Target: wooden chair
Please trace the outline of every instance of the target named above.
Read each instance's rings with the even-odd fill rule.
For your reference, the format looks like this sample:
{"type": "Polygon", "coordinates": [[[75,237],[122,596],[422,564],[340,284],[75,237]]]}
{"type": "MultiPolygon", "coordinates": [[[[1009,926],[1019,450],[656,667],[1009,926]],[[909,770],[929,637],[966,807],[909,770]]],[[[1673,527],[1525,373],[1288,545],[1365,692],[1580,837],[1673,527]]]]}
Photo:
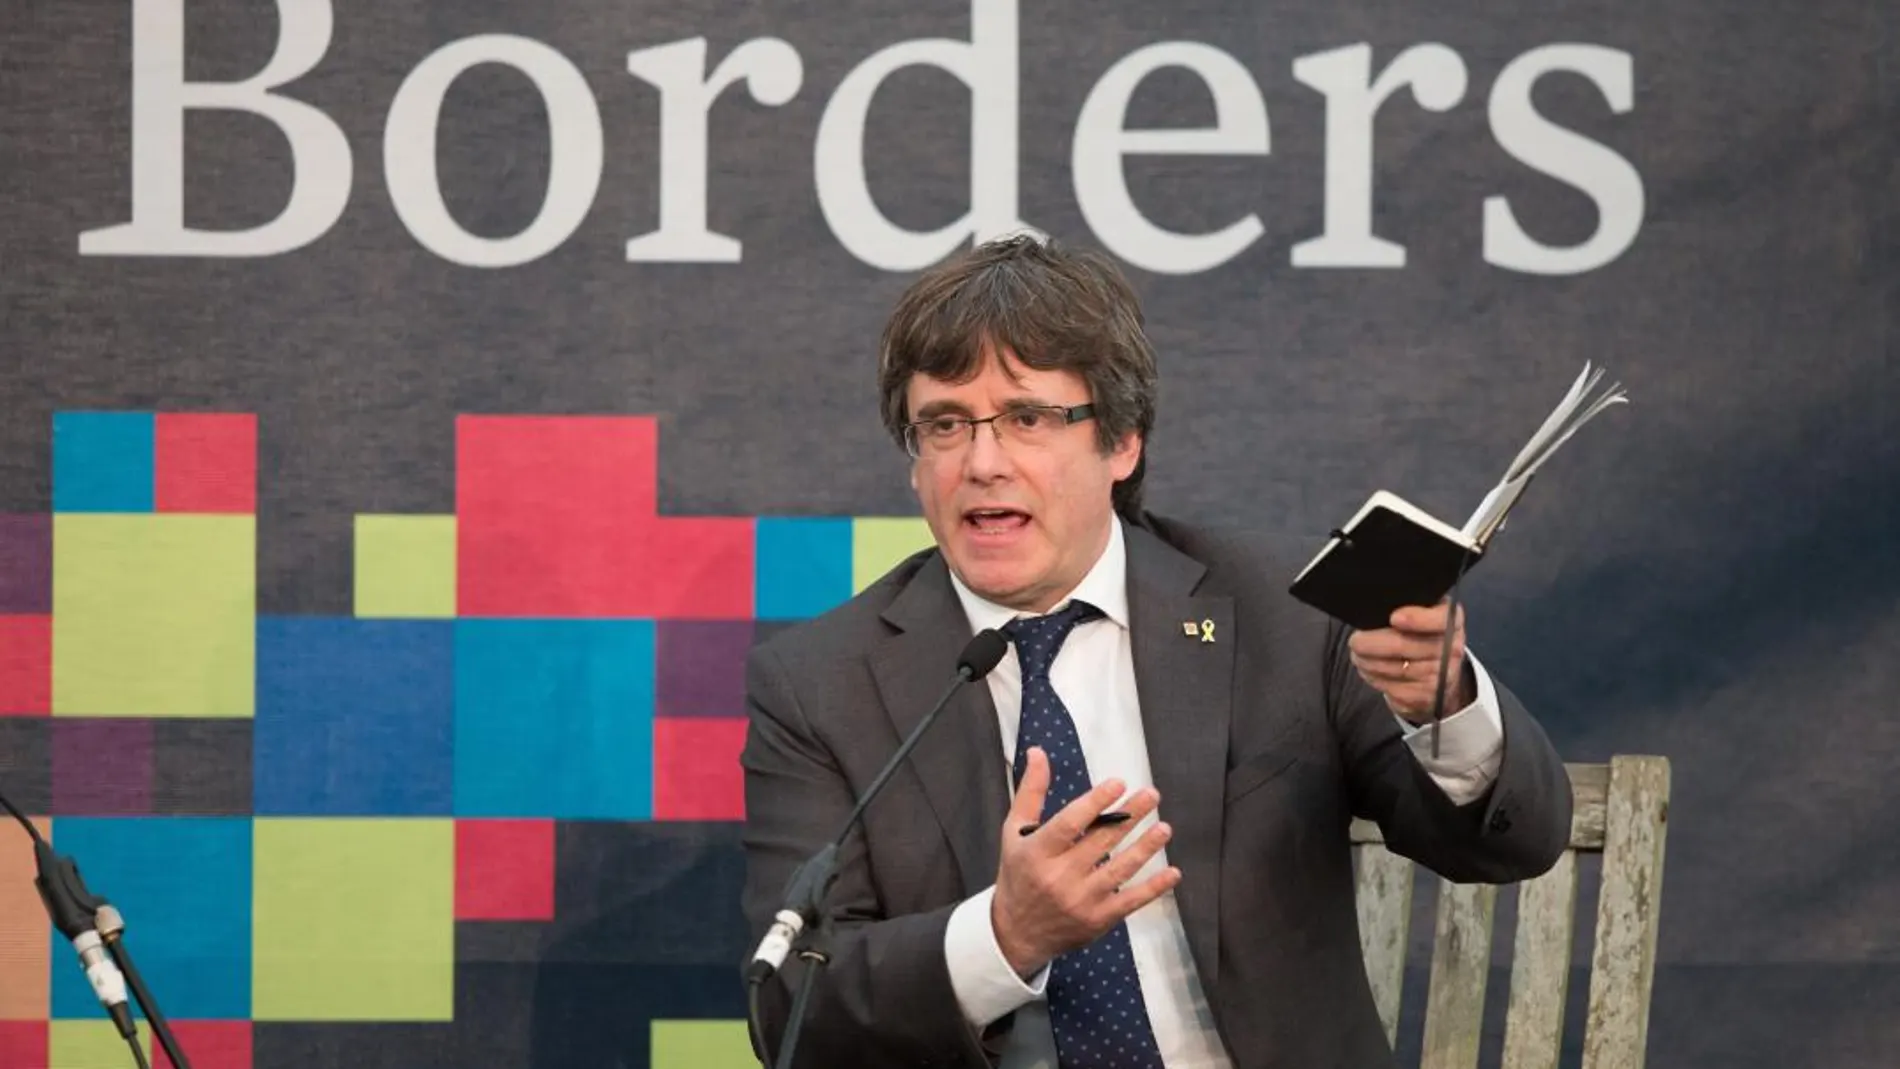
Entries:
{"type": "MultiPolygon", "coordinates": [[[[1642,1069],[1659,923],[1662,869],[1670,789],[1670,767],[1666,757],[1618,756],[1606,765],[1568,765],[1576,800],[1570,847],[1545,876],[1520,884],[1502,1062],[1503,1069],[1554,1069],[1558,1064],[1571,962],[1580,852],[1602,854],[1602,872],[1591,964],[1581,1069],[1642,1069]]],[[[1477,1067],[1498,886],[1442,883],[1439,892],[1419,1069],[1473,1069],[1477,1067]]],[[[1385,850],[1378,827],[1355,820],[1352,832],[1358,866],[1357,905],[1366,968],[1389,1041],[1396,1039],[1416,865],[1385,850]]]]}

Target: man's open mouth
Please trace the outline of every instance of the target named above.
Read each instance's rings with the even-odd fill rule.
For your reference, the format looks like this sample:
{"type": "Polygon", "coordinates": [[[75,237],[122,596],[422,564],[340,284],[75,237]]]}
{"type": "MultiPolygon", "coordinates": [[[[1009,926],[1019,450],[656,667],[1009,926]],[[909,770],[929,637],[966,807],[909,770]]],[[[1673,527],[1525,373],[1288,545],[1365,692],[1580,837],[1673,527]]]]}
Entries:
{"type": "Polygon", "coordinates": [[[1008,508],[980,508],[967,511],[964,515],[965,522],[986,533],[999,533],[1016,530],[1026,526],[1030,519],[1028,513],[1008,508]]]}

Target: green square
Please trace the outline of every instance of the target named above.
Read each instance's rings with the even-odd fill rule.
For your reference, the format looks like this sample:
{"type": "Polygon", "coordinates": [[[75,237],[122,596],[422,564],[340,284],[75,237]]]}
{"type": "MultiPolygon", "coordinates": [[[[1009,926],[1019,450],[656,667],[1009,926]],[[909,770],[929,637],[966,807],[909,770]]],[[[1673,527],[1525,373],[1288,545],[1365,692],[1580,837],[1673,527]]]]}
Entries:
{"type": "Polygon", "coordinates": [[[54,521],[53,711],[55,715],[221,718],[250,718],[254,709],[254,647],[256,604],[255,517],[246,515],[128,514],[55,514],[54,521]]]}
{"type": "MultiPolygon", "coordinates": [[[[118,1032],[116,1025],[107,1020],[51,1020],[48,1031],[48,1065],[57,1069],[124,1069],[133,1063],[129,1044],[118,1032]]],[[[150,1061],[152,1045],[147,1023],[139,1018],[134,1023],[141,1047],[150,1061]]],[[[162,994],[159,1005],[164,1005],[162,994]]]]}
{"type": "Polygon", "coordinates": [[[666,1020],[656,1019],[651,1022],[650,1066],[654,1069],[758,1069],[759,1060],[752,1050],[746,1020],[666,1020]]]}
{"type": "Polygon", "coordinates": [[[456,520],[454,516],[420,515],[357,515],[355,525],[354,612],[360,618],[453,618],[456,612],[456,520]]]}
{"type": "Polygon", "coordinates": [[[860,517],[853,520],[852,555],[853,594],[859,593],[874,583],[901,561],[917,551],[934,545],[934,539],[925,520],[920,517],[860,517]]]}
{"type": "Polygon", "coordinates": [[[454,1013],[454,823],[446,819],[259,819],[254,826],[253,1019],[262,1021],[449,1021],[454,1013]]]}

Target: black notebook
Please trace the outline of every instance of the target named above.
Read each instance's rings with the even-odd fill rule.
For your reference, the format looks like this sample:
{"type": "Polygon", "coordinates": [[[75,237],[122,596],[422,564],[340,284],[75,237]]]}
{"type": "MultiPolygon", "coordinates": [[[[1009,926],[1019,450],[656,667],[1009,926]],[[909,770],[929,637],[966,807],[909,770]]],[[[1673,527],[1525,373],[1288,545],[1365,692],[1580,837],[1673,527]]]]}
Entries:
{"type": "Polygon", "coordinates": [[[1482,560],[1487,546],[1539,468],[1575,431],[1604,409],[1628,400],[1619,384],[1596,394],[1603,372],[1587,364],[1569,392],[1522,450],[1462,529],[1454,527],[1388,491],[1376,491],[1294,579],[1289,591],[1298,599],[1361,631],[1388,627],[1392,612],[1403,606],[1438,604],[1459,580],[1482,560]]]}

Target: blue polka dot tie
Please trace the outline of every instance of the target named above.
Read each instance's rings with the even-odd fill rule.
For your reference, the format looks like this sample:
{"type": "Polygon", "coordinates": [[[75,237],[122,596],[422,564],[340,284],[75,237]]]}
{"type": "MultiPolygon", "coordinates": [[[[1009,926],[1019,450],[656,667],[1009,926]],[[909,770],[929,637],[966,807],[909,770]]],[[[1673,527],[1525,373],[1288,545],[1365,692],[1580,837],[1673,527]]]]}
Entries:
{"type": "MultiPolygon", "coordinates": [[[[1060,956],[1052,963],[1046,989],[1047,1004],[1061,1069],[1160,1069],[1163,1065],[1146,1011],[1125,923],[1119,924],[1090,945],[1060,956]]],[[[1029,746],[1042,746],[1049,760],[1051,779],[1041,817],[1044,821],[1091,788],[1092,782],[1072,718],[1051,685],[1049,670],[1061,645],[1077,624],[1103,615],[1096,607],[1074,600],[1064,610],[1050,615],[1014,620],[1002,629],[1015,645],[1022,676],[1021,718],[1013,764],[1015,782],[1021,783],[1029,746]]]]}

